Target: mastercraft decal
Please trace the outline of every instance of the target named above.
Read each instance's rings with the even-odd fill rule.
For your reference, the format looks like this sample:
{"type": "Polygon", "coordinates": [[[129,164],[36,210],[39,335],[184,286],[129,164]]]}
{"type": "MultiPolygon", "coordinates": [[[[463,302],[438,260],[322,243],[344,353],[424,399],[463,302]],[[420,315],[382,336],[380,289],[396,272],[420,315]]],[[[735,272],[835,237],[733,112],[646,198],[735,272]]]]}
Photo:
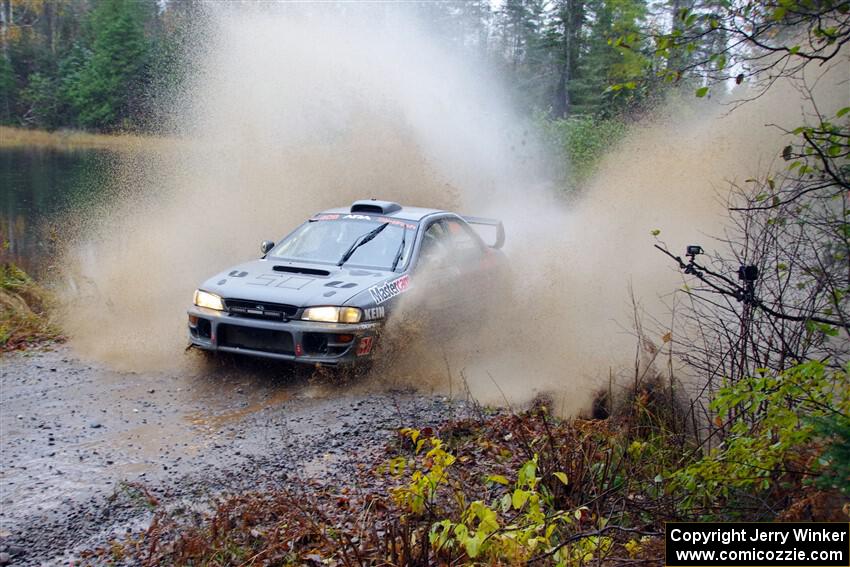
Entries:
{"type": "Polygon", "coordinates": [[[409,275],[404,275],[392,281],[369,288],[369,291],[375,303],[379,305],[384,302],[408,290],[409,286],[409,275]]]}

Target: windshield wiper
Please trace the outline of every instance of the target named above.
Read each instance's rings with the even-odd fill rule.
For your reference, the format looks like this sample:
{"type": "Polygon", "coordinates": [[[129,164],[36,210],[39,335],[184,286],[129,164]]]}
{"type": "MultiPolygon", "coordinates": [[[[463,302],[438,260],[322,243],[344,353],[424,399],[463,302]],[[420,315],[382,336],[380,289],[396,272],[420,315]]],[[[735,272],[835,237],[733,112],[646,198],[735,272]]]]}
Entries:
{"type": "Polygon", "coordinates": [[[345,253],[339,261],[337,265],[342,266],[354,253],[359,247],[367,243],[377,236],[377,235],[389,225],[389,223],[384,223],[369,232],[357,238],[345,253]]]}
{"type": "Polygon", "coordinates": [[[406,240],[406,229],[402,227],[402,238],[391,268],[391,271],[395,271],[404,251],[406,240]]]}

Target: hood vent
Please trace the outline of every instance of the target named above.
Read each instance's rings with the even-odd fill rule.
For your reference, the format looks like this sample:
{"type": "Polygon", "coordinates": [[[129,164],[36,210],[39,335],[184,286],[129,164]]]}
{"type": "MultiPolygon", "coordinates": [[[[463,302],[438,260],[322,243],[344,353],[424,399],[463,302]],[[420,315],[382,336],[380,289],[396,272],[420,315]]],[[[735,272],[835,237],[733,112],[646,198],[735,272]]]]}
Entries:
{"type": "Polygon", "coordinates": [[[303,274],[317,276],[329,276],[330,272],[326,270],[295,266],[274,265],[273,270],[278,272],[293,273],[303,274]]]}

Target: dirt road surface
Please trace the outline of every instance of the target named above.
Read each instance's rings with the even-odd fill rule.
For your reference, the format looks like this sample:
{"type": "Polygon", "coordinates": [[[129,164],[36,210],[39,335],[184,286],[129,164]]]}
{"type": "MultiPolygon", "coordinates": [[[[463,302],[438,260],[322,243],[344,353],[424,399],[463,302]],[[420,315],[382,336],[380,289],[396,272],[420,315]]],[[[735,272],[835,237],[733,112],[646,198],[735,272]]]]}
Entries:
{"type": "Polygon", "coordinates": [[[197,370],[138,374],[117,372],[76,358],[69,347],[57,346],[47,350],[0,355],[0,565],[67,565],[84,550],[127,532],[145,527],[152,513],[127,496],[136,482],[167,506],[201,506],[217,494],[284,485],[290,476],[313,477],[332,482],[372,451],[379,450],[398,427],[436,425],[464,409],[440,396],[389,390],[372,393],[365,384],[334,385],[314,378],[297,377],[290,366],[233,359],[222,365],[196,364],[197,370]]]}

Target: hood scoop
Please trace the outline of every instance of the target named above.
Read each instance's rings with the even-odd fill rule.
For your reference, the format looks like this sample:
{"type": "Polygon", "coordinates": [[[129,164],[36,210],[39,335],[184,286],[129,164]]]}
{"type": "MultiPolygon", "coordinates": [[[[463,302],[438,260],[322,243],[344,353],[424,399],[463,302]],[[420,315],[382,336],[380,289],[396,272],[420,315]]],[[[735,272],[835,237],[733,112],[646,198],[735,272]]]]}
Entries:
{"type": "Polygon", "coordinates": [[[316,276],[329,276],[330,272],[326,270],[295,266],[289,266],[275,265],[272,269],[278,272],[291,273],[304,274],[316,276]]]}

